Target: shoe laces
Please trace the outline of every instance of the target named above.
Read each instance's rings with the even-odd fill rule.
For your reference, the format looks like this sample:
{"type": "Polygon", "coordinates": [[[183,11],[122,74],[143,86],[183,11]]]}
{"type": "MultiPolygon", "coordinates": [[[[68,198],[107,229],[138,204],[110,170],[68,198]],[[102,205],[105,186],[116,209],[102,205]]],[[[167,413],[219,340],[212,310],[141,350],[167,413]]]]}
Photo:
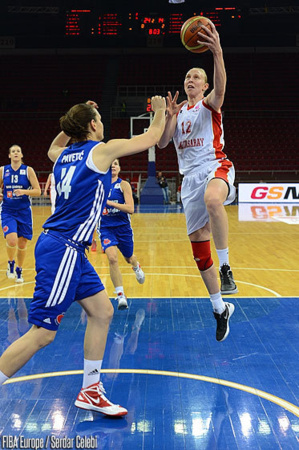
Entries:
{"type": "Polygon", "coordinates": [[[106,391],[104,387],[102,382],[99,382],[99,389],[102,393],[106,394],[106,391]]]}
{"type": "Polygon", "coordinates": [[[229,282],[231,277],[231,273],[230,266],[226,264],[223,264],[220,271],[223,278],[225,282],[229,282]]]}

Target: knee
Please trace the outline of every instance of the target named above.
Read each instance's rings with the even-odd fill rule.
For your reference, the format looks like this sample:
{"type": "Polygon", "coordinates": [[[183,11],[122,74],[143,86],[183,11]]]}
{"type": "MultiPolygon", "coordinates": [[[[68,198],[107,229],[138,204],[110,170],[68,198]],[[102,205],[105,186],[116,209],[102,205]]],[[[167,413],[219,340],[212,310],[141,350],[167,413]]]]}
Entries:
{"type": "Polygon", "coordinates": [[[218,197],[214,196],[206,196],[205,198],[205,202],[207,210],[209,214],[216,214],[222,206],[222,202],[221,201],[218,197]]]}
{"type": "Polygon", "coordinates": [[[201,272],[205,271],[210,268],[213,264],[213,261],[211,256],[210,241],[211,240],[208,240],[204,241],[191,241],[191,243],[194,259],[198,267],[198,268],[201,272]]]}
{"type": "Polygon", "coordinates": [[[6,237],[6,243],[8,247],[16,247],[17,245],[17,237],[8,235],[6,237]]]}
{"type": "Polygon", "coordinates": [[[49,333],[44,335],[42,340],[41,343],[41,348],[45,347],[52,343],[53,342],[55,338],[55,334],[51,333],[49,333]]]}
{"type": "Polygon", "coordinates": [[[24,251],[27,249],[27,241],[22,240],[18,240],[17,246],[19,250],[24,251]]]}
{"type": "Polygon", "coordinates": [[[108,258],[109,262],[109,265],[114,266],[118,265],[118,259],[117,254],[111,254],[111,256],[110,254],[108,258]]]}
{"type": "Polygon", "coordinates": [[[125,259],[128,264],[132,264],[133,262],[133,255],[130,257],[125,257],[125,259]]]}
{"type": "Polygon", "coordinates": [[[91,317],[99,322],[110,323],[113,317],[114,311],[113,305],[112,304],[110,300],[108,298],[108,300],[105,304],[101,309],[96,311],[96,313],[91,317]]]}
{"type": "Polygon", "coordinates": [[[45,328],[38,328],[34,326],[31,330],[34,336],[35,343],[39,350],[51,344],[54,340],[56,335],[56,331],[44,329],[45,328]]]}

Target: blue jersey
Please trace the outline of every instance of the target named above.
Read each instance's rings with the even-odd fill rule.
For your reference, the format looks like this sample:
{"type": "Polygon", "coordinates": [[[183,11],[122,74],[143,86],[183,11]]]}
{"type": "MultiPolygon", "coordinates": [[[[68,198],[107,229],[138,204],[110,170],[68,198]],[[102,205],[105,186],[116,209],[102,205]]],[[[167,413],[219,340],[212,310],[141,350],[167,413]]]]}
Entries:
{"type": "MultiPolygon", "coordinates": [[[[100,227],[116,227],[121,225],[130,224],[131,220],[130,218],[130,214],[123,212],[118,209],[111,206],[106,206],[103,211],[100,223],[100,227]]],[[[125,204],[124,196],[121,187],[121,178],[118,178],[115,182],[111,184],[111,188],[108,196],[108,200],[121,204],[125,204]]]]}
{"type": "Polygon", "coordinates": [[[107,199],[111,184],[111,169],[108,169],[106,173],[100,171],[95,165],[92,160],[92,156],[93,148],[100,142],[92,141],[83,141],[71,145],[63,151],[55,163],[54,170],[56,196],[55,212],[48,218],[43,227],[61,234],[76,243],[91,245],[92,237],[95,228],[107,199]]]}
{"type": "Polygon", "coordinates": [[[31,184],[28,177],[28,166],[23,164],[15,171],[10,164],[3,167],[3,197],[2,210],[4,211],[7,209],[17,210],[29,208],[31,204],[31,198],[27,195],[17,196],[13,193],[15,189],[26,189],[31,188],[31,184]]]}

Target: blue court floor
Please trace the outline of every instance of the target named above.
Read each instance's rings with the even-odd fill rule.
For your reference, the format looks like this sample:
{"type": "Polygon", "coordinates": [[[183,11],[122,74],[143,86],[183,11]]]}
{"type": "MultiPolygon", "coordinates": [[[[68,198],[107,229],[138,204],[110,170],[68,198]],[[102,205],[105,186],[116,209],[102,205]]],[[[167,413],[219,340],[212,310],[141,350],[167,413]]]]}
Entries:
{"type": "MultiPolygon", "coordinates": [[[[231,320],[231,333],[225,342],[219,344],[215,338],[215,323],[209,299],[205,298],[131,299],[129,310],[116,311],[110,329],[101,379],[111,400],[126,407],[129,412],[124,418],[113,419],[75,408],[74,402],[81,387],[83,362],[83,345],[85,318],[77,304],[71,307],[63,320],[54,343],[41,351],[1,389],[0,412],[0,444],[3,449],[10,435],[14,438],[18,448],[36,448],[40,443],[45,448],[93,448],[115,450],[125,449],[188,450],[234,449],[291,450],[299,448],[299,417],[298,298],[231,298],[236,308],[231,320]]],[[[0,351],[29,329],[27,315],[30,299],[16,298],[1,298],[0,303],[0,351]]]]}

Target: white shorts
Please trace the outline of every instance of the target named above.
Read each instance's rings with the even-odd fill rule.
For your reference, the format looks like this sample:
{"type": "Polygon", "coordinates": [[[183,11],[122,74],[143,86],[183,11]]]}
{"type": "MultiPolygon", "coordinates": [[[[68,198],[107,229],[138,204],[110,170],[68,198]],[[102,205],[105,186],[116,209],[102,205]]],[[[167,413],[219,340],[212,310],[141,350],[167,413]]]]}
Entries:
{"type": "Polygon", "coordinates": [[[204,227],[205,224],[209,222],[209,215],[204,200],[204,195],[209,181],[214,178],[220,178],[227,182],[229,189],[228,196],[223,205],[231,204],[234,200],[236,195],[236,190],[233,184],[234,183],[235,173],[234,167],[231,161],[226,159],[212,162],[202,169],[201,167],[198,171],[184,177],[182,182],[181,197],[185,215],[186,216],[187,232],[188,235],[204,227]]]}

